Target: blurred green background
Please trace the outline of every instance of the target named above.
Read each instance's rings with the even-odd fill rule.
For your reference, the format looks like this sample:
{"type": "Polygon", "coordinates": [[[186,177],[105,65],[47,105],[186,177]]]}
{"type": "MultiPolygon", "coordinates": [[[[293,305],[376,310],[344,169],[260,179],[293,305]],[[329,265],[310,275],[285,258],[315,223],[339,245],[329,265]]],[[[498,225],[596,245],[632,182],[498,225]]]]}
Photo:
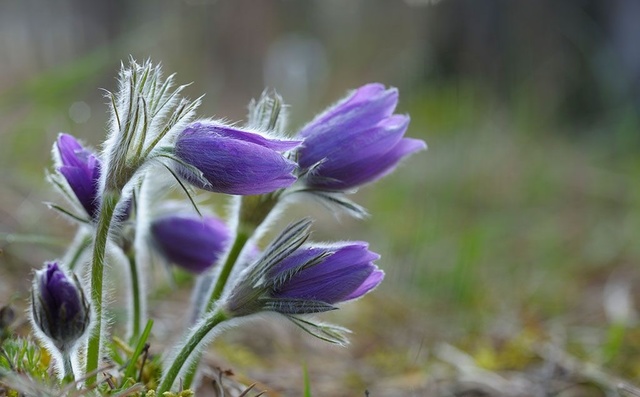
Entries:
{"type": "MultiPolygon", "coordinates": [[[[229,365],[285,395],[301,388],[302,361],[307,363],[316,395],[362,395],[367,388],[375,395],[426,395],[438,378],[455,378],[456,366],[436,352],[443,342],[460,346],[481,369],[527,371],[539,358],[531,344],[560,337],[566,351],[630,380],[640,380],[640,346],[634,306],[638,301],[640,214],[640,2],[633,0],[514,1],[484,0],[366,0],[258,1],[162,0],[90,2],[79,0],[5,0],[0,3],[0,248],[0,304],[13,296],[22,301],[28,294],[30,270],[63,254],[63,243],[73,235],[74,226],[43,206],[42,201],[62,201],[42,179],[51,166],[50,148],[58,132],[69,132],[97,148],[104,136],[108,110],[100,88],[115,90],[119,64],[130,56],[162,63],[166,73],[176,72],[178,83],[194,82],[185,92],[192,98],[206,92],[199,116],[244,120],[247,103],[266,87],[275,88],[290,105],[292,131],[351,89],[374,80],[400,89],[399,112],[412,115],[408,136],[425,139],[430,149],[411,158],[393,175],[360,191],[355,198],[373,214],[367,221],[341,220],[314,206],[317,239],[366,239],[383,257],[378,263],[387,273],[386,282],[376,293],[330,317],[355,329],[351,348],[338,350],[313,343],[291,330],[272,329],[262,323],[264,342],[235,332],[217,347],[229,365]]],[[[167,309],[154,309],[157,316],[169,322],[187,301],[187,297],[167,309]]]]}

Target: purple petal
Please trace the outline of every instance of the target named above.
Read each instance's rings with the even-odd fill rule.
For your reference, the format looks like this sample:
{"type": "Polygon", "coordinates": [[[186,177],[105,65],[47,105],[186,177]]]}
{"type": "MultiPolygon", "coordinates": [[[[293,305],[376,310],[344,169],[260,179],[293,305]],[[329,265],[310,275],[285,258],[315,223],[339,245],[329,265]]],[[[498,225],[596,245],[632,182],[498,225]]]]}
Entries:
{"type": "Polygon", "coordinates": [[[354,130],[346,131],[340,136],[336,136],[332,139],[328,136],[314,136],[305,141],[305,145],[300,150],[299,163],[301,167],[309,167],[323,159],[323,163],[317,171],[321,176],[332,178],[332,170],[343,168],[369,158],[375,158],[387,152],[397,144],[405,133],[409,123],[409,117],[402,115],[394,115],[383,120],[378,124],[366,130],[358,131],[354,130]]]}
{"type": "Polygon", "coordinates": [[[354,164],[350,164],[341,168],[333,169],[330,176],[332,179],[323,180],[318,178],[309,180],[310,185],[317,188],[332,190],[345,190],[359,186],[379,179],[392,172],[401,160],[415,152],[426,149],[426,145],[424,141],[416,139],[406,138],[402,138],[392,149],[380,156],[366,159],[354,164]]]}
{"type": "Polygon", "coordinates": [[[375,268],[371,262],[380,257],[367,249],[366,243],[357,243],[338,248],[336,252],[319,264],[294,275],[286,284],[274,292],[274,297],[292,298],[318,300],[331,304],[338,303],[354,293],[368,278],[375,268]]]}
{"type": "Polygon", "coordinates": [[[343,299],[343,301],[346,301],[358,298],[366,294],[375,288],[381,283],[384,278],[384,272],[376,267],[376,268],[360,286],[354,291],[343,299]]]}
{"type": "Polygon", "coordinates": [[[63,166],[58,168],[58,171],[64,176],[75,195],[91,219],[95,219],[97,215],[98,207],[96,200],[97,191],[96,186],[96,181],[90,178],[87,178],[87,173],[81,168],[69,166],[63,166]]]}
{"type": "Polygon", "coordinates": [[[351,93],[346,98],[329,108],[304,127],[299,134],[302,138],[316,135],[333,134],[339,134],[346,130],[353,129],[364,129],[376,124],[393,113],[398,101],[398,91],[394,88],[385,90],[384,85],[373,83],[361,87],[351,93]]]}
{"type": "Polygon", "coordinates": [[[303,248],[300,248],[280,262],[269,271],[268,277],[277,277],[280,275],[309,261],[322,253],[332,251],[328,248],[306,247],[303,248]]]}
{"type": "Polygon", "coordinates": [[[229,231],[225,223],[214,217],[194,217],[186,216],[168,216],[153,220],[151,227],[151,232],[157,249],[172,263],[194,273],[201,273],[212,267],[223,253],[229,239],[229,231]]]}
{"type": "Polygon", "coordinates": [[[372,270],[369,266],[365,265],[354,266],[347,268],[333,269],[333,271],[318,277],[311,277],[309,274],[303,273],[296,276],[286,285],[274,294],[275,297],[284,298],[291,298],[321,301],[332,304],[342,301],[344,297],[350,294],[364,282],[372,270]]]}
{"type": "Polygon", "coordinates": [[[73,136],[66,134],[60,134],[56,143],[59,152],[62,165],[58,167],[58,171],[64,176],[72,190],[91,219],[96,219],[98,208],[98,194],[101,164],[97,157],[90,151],[82,147],[79,143],[73,136]]]}
{"type": "Polygon", "coordinates": [[[44,301],[52,312],[58,310],[62,307],[65,307],[66,313],[71,318],[81,311],[81,304],[78,292],[73,281],[66,276],[56,262],[47,264],[44,282],[41,285],[41,291],[44,301]]]}
{"type": "Polygon", "coordinates": [[[247,195],[267,193],[291,185],[296,179],[292,172],[296,169],[296,164],[272,149],[245,140],[235,139],[225,136],[192,130],[193,131],[181,134],[175,146],[175,155],[183,161],[199,169],[210,184],[205,186],[184,167],[179,167],[178,172],[191,183],[205,190],[230,194],[247,195]]]}
{"type": "Polygon", "coordinates": [[[69,166],[81,167],[86,164],[86,156],[84,154],[85,150],[74,137],[68,134],[61,133],[58,137],[57,144],[62,163],[69,166]],[[77,154],[83,154],[80,156],[77,154]]]}
{"type": "Polygon", "coordinates": [[[300,145],[303,142],[299,140],[287,140],[269,139],[259,134],[241,130],[217,124],[194,123],[186,127],[182,134],[198,134],[206,136],[210,135],[248,142],[251,143],[280,152],[290,150],[300,145]]]}

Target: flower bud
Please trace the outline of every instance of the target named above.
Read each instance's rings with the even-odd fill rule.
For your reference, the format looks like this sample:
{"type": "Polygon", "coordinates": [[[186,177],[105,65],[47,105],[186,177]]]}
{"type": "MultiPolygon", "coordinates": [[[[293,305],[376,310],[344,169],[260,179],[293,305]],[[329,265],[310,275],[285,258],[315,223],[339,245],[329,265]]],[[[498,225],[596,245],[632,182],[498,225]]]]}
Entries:
{"type": "Polygon", "coordinates": [[[90,317],[90,308],[83,291],[76,277],[69,277],[59,266],[56,262],[46,263],[46,268],[36,272],[32,289],[32,315],[34,324],[51,342],[62,353],[69,352],[77,341],[83,336],[89,327],[90,317]]]}

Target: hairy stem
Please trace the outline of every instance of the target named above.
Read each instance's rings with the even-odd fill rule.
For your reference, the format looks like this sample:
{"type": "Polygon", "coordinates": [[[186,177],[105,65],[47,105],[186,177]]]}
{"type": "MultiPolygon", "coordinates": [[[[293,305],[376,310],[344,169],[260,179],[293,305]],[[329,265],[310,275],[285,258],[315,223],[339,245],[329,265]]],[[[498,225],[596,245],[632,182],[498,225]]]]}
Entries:
{"type": "Polygon", "coordinates": [[[242,228],[241,224],[230,251],[216,281],[207,305],[205,312],[211,311],[213,308],[216,302],[222,295],[228,279],[239,256],[250,236],[250,234],[242,228]]]}
{"type": "Polygon", "coordinates": [[[129,310],[130,319],[129,319],[131,328],[130,343],[135,343],[140,334],[142,317],[142,301],[143,297],[141,293],[139,271],[135,257],[135,253],[132,249],[128,249],[126,254],[128,261],[130,273],[131,291],[132,296],[131,303],[131,307],[129,310]]]}
{"type": "MultiPolygon", "coordinates": [[[[180,351],[171,364],[168,370],[165,374],[159,386],[156,390],[156,394],[160,396],[171,388],[183,367],[187,364],[190,357],[198,346],[214,327],[228,319],[227,315],[222,310],[218,310],[209,314],[203,324],[192,333],[187,341],[182,347],[180,351]]],[[[201,355],[199,353],[197,357],[201,355]]]]}
{"type": "MultiPolygon", "coordinates": [[[[255,231],[265,220],[278,202],[279,194],[274,194],[247,196],[242,197],[237,214],[239,223],[237,233],[233,243],[216,281],[206,306],[204,313],[211,312],[222,295],[234,267],[244,247],[255,231]]],[[[186,388],[190,387],[196,375],[201,357],[201,353],[197,353],[187,369],[183,381],[186,388]]]]}
{"type": "Polygon", "coordinates": [[[196,376],[200,361],[202,357],[202,352],[198,352],[190,364],[183,378],[183,387],[186,389],[190,388],[196,376]]]}
{"type": "MultiPolygon", "coordinates": [[[[101,344],[101,339],[103,328],[103,282],[106,247],[111,223],[114,211],[120,197],[120,193],[113,191],[105,191],[101,207],[99,218],[96,227],[93,251],[91,273],[91,302],[95,312],[96,318],[95,325],[91,331],[87,347],[86,364],[86,374],[94,373],[98,366],[101,344]]],[[[96,379],[96,375],[91,375],[85,383],[89,385],[95,383],[96,379]]]]}

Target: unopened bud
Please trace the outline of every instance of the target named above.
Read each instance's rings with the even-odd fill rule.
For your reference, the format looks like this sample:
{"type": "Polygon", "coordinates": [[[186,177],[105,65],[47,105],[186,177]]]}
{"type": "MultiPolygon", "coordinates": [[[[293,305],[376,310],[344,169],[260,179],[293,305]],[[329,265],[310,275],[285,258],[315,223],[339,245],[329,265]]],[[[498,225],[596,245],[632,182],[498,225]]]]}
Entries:
{"type": "Polygon", "coordinates": [[[69,277],[59,266],[56,262],[46,263],[45,268],[36,272],[32,290],[32,309],[33,321],[40,331],[49,338],[53,345],[63,353],[70,351],[74,345],[85,333],[89,327],[90,317],[90,308],[79,282],[75,276],[69,277]]]}

